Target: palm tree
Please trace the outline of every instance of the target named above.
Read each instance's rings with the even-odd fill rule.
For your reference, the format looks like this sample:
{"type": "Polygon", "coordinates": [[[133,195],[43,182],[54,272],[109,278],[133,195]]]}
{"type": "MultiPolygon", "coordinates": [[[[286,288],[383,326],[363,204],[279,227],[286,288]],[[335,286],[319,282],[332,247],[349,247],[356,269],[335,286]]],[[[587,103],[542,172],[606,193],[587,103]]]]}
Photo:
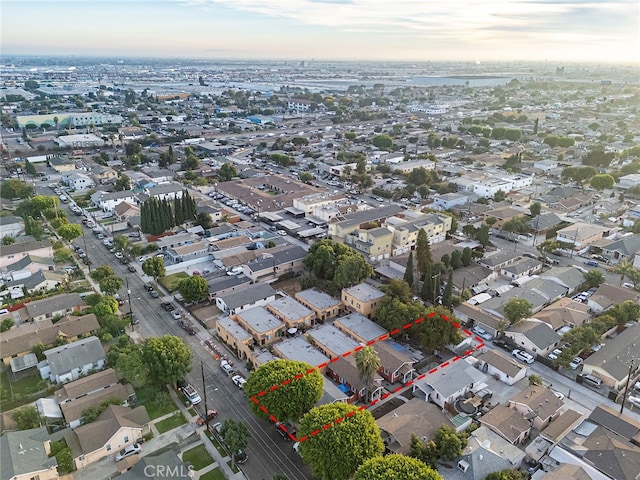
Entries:
{"type": "Polygon", "coordinates": [[[376,351],[370,346],[366,346],[356,353],[355,359],[357,368],[362,379],[366,382],[367,390],[372,382],[376,373],[380,366],[380,360],[376,351]]]}
{"type": "Polygon", "coordinates": [[[621,275],[620,280],[620,284],[621,286],[626,276],[627,277],[632,278],[636,270],[633,264],[629,260],[625,258],[612,268],[612,272],[616,273],[621,275]]]}
{"type": "Polygon", "coordinates": [[[56,129],[57,131],[59,127],[59,119],[56,115],[53,119],[56,129]]]}
{"type": "Polygon", "coordinates": [[[118,138],[121,143],[121,145],[124,152],[124,143],[125,135],[123,133],[119,133],[118,136],[118,138]]]}
{"type": "Polygon", "coordinates": [[[112,133],[109,134],[109,139],[111,143],[112,147],[112,149],[115,149],[115,135],[112,133]]]}

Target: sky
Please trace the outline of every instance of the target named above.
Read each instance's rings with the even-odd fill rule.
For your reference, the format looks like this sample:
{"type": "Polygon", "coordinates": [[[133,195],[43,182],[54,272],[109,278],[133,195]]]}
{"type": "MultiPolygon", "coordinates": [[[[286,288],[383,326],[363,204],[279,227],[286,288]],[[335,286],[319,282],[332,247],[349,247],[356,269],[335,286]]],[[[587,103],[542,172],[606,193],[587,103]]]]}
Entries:
{"type": "Polygon", "coordinates": [[[419,62],[428,61],[515,61],[640,62],[640,1],[634,0],[0,0],[1,55],[53,55],[288,60],[367,60],[419,62]]]}

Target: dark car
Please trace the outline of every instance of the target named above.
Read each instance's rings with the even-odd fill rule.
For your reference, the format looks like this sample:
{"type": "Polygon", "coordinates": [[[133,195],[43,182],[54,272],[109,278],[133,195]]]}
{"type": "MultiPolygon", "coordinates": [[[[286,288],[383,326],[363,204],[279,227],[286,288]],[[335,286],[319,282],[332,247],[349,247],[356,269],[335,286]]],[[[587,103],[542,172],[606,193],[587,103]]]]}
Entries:
{"type": "Polygon", "coordinates": [[[508,352],[511,352],[513,349],[513,347],[506,342],[501,340],[494,340],[493,343],[496,346],[508,352]]]}
{"type": "Polygon", "coordinates": [[[89,258],[85,256],[83,259],[84,264],[87,265],[92,265],[93,263],[89,258]]]}
{"type": "Polygon", "coordinates": [[[276,422],[275,427],[279,434],[286,440],[292,440],[291,436],[295,437],[296,433],[296,429],[291,423],[287,422],[276,422]]]}
{"type": "Polygon", "coordinates": [[[152,298],[159,298],[159,294],[158,292],[154,290],[150,290],[149,293],[152,298]]]}
{"type": "Polygon", "coordinates": [[[128,268],[128,271],[133,273],[136,272],[135,266],[131,264],[129,264],[127,268],[128,268]]]}
{"type": "Polygon", "coordinates": [[[162,308],[167,311],[171,311],[175,309],[174,304],[173,306],[172,302],[162,302],[161,305],[162,308]]]}
{"type": "Polygon", "coordinates": [[[149,284],[145,284],[144,287],[148,292],[149,290],[149,292],[154,290],[154,287],[153,286],[149,284]]]}

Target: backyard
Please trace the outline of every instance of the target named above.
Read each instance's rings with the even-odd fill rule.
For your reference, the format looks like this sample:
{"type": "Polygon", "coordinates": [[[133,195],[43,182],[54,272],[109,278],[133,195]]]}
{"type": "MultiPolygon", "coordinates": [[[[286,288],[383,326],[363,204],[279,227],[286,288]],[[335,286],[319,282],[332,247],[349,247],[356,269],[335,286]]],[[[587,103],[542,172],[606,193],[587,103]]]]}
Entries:
{"type": "Polygon", "coordinates": [[[184,272],[177,272],[177,273],[165,276],[158,279],[158,281],[169,293],[176,291],[180,282],[190,276],[184,272]]]}
{"type": "Polygon", "coordinates": [[[34,395],[39,392],[46,390],[48,383],[46,380],[42,380],[39,375],[33,375],[11,382],[8,372],[3,370],[0,374],[0,410],[7,411],[35,400],[34,395]]]}

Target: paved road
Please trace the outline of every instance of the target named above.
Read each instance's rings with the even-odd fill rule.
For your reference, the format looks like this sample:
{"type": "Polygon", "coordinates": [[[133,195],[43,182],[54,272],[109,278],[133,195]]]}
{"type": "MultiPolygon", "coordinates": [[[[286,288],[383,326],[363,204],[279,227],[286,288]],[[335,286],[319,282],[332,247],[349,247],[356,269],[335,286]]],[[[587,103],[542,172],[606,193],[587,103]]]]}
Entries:
{"type": "MultiPolygon", "coordinates": [[[[312,479],[310,470],[292,449],[292,443],[284,440],[280,437],[271,423],[257,418],[248,408],[246,399],[243,394],[220,369],[203,343],[211,335],[200,327],[198,335],[189,336],[166,311],[160,308],[160,303],[170,297],[152,299],[144,288],[145,277],[139,273],[129,274],[126,265],[121,265],[117,260],[89,230],[84,226],[87,256],[93,261],[92,267],[109,264],[120,278],[128,281],[131,297],[132,311],[141,322],[133,328],[144,338],[169,334],[181,337],[192,348],[194,356],[193,369],[187,380],[203,395],[205,390],[202,382],[201,365],[203,365],[206,388],[207,405],[220,411],[219,421],[230,419],[245,421],[249,429],[250,435],[247,451],[250,459],[242,468],[248,478],[259,480],[279,474],[287,475],[291,479],[312,479]]],[[[80,222],[81,218],[67,212],[71,222],[80,222]]],[[[122,299],[127,299],[126,283],[120,293],[122,299]]],[[[204,402],[197,406],[200,412],[204,413],[204,402]]]]}

